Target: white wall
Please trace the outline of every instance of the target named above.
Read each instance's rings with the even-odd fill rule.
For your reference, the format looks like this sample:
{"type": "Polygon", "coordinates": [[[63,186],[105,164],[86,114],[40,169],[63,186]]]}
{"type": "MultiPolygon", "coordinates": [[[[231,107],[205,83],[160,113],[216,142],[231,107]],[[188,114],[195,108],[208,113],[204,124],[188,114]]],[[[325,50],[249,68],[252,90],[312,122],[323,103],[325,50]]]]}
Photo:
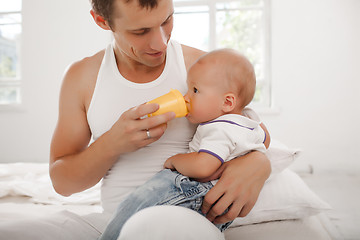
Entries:
{"type": "Polygon", "coordinates": [[[23,36],[21,56],[23,88],[23,109],[12,111],[5,111],[0,109],[0,162],[33,161],[48,161],[49,151],[49,145],[57,119],[58,97],[64,70],[69,64],[93,53],[105,47],[110,38],[110,34],[100,30],[93,21],[89,12],[91,8],[88,0],[64,0],[60,1],[36,0],[25,0],[23,4],[23,36]]]}
{"type": "MultiPolygon", "coordinates": [[[[350,172],[360,172],[360,163],[359,144],[357,139],[360,134],[360,96],[360,0],[272,0],[272,72],[274,103],[279,112],[271,114],[261,114],[273,137],[292,147],[301,148],[304,152],[296,164],[300,167],[312,164],[316,171],[327,171],[344,170],[350,172]]],[[[67,65],[104,47],[109,40],[109,35],[98,28],[92,21],[89,11],[90,7],[87,0],[78,1],[68,0],[58,1],[36,0],[23,0],[24,26],[22,57],[24,104],[23,111],[0,111],[0,162],[31,161],[48,161],[49,144],[57,116],[58,93],[63,72],[67,65]]]]}
{"type": "Polygon", "coordinates": [[[315,171],[328,170],[345,170],[359,173],[360,167],[360,146],[359,142],[360,130],[359,124],[360,118],[360,0],[272,0],[272,72],[274,105],[280,109],[280,115],[264,116],[264,120],[270,129],[273,137],[277,138],[291,146],[303,148],[303,154],[298,163],[312,164],[315,171]]]}

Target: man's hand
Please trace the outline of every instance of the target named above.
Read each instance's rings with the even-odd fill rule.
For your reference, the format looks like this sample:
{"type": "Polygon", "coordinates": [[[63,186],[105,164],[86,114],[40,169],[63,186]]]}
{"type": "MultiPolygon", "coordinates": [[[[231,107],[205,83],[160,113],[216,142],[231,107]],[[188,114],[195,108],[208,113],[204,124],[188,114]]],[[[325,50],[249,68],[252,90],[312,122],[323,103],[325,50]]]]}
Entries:
{"type": "MultiPolygon", "coordinates": [[[[220,179],[217,183],[206,195],[202,206],[202,210],[210,221],[216,224],[224,223],[233,220],[237,217],[244,217],[248,214],[255,204],[259,194],[267,178],[269,177],[271,170],[270,162],[265,155],[259,152],[253,152],[225,163],[219,169],[212,177],[214,179],[221,175],[220,179]],[[229,211],[223,215],[223,213],[229,206],[229,211]]],[[[202,181],[211,179],[208,179],[202,179],[202,181]]]]}
{"type": "Polygon", "coordinates": [[[106,134],[107,141],[109,145],[109,151],[114,152],[114,155],[119,155],[123,153],[134,151],[158,140],[164,133],[167,127],[167,122],[175,118],[175,112],[170,112],[163,114],[142,119],[142,117],[154,112],[159,108],[159,104],[143,104],[141,105],[130,109],[122,114],[118,120],[106,134]]]}

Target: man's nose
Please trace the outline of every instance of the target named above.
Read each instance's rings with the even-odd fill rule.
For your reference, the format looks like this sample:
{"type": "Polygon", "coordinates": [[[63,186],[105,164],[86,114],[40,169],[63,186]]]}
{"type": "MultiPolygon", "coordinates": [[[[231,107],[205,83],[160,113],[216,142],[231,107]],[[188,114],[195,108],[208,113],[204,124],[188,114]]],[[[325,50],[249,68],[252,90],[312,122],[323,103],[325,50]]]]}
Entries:
{"type": "Polygon", "coordinates": [[[150,47],[155,50],[159,51],[163,51],[167,48],[168,38],[168,37],[164,30],[161,27],[155,31],[154,32],[151,41],[150,47]]]}

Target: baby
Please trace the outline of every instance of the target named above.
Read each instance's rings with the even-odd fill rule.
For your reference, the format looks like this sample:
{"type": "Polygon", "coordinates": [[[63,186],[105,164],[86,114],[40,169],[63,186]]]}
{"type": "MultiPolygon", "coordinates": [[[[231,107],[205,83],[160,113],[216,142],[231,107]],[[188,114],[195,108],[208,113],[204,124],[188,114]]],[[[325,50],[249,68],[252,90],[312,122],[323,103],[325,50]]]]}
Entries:
{"type": "MultiPolygon", "coordinates": [[[[189,70],[187,79],[188,91],[184,97],[189,111],[187,118],[191,123],[200,123],[192,140],[189,144],[189,152],[170,157],[164,164],[165,169],[161,171],[143,185],[138,188],[120,203],[116,212],[100,239],[117,239],[124,224],[131,216],[142,209],[157,205],[175,205],[190,208],[204,215],[201,211],[201,207],[204,196],[214,185],[217,181],[201,182],[196,180],[210,177],[225,162],[254,150],[264,152],[269,145],[271,139],[266,134],[255,112],[246,107],[253,98],[256,86],[256,79],[253,67],[249,61],[242,55],[233,50],[227,49],[221,49],[206,54],[197,60],[189,70]]],[[[215,225],[223,232],[232,222],[215,225]]]]}

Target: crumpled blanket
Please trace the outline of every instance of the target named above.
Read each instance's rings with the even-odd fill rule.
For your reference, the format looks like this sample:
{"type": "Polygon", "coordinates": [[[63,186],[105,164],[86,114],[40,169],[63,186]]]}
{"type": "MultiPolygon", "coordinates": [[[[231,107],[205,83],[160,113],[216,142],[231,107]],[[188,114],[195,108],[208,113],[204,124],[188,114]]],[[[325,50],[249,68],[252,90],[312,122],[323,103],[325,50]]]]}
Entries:
{"type": "Polygon", "coordinates": [[[100,204],[100,183],[91,188],[80,193],[77,193],[67,197],[62,196],[55,192],[52,186],[48,171],[49,163],[2,163],[0,166],[0,198],[8,196],[24,196],[29,197],[31,201],[35,203],[59,205],[72,204],[84,204],[91,205],[100,204]]]}

